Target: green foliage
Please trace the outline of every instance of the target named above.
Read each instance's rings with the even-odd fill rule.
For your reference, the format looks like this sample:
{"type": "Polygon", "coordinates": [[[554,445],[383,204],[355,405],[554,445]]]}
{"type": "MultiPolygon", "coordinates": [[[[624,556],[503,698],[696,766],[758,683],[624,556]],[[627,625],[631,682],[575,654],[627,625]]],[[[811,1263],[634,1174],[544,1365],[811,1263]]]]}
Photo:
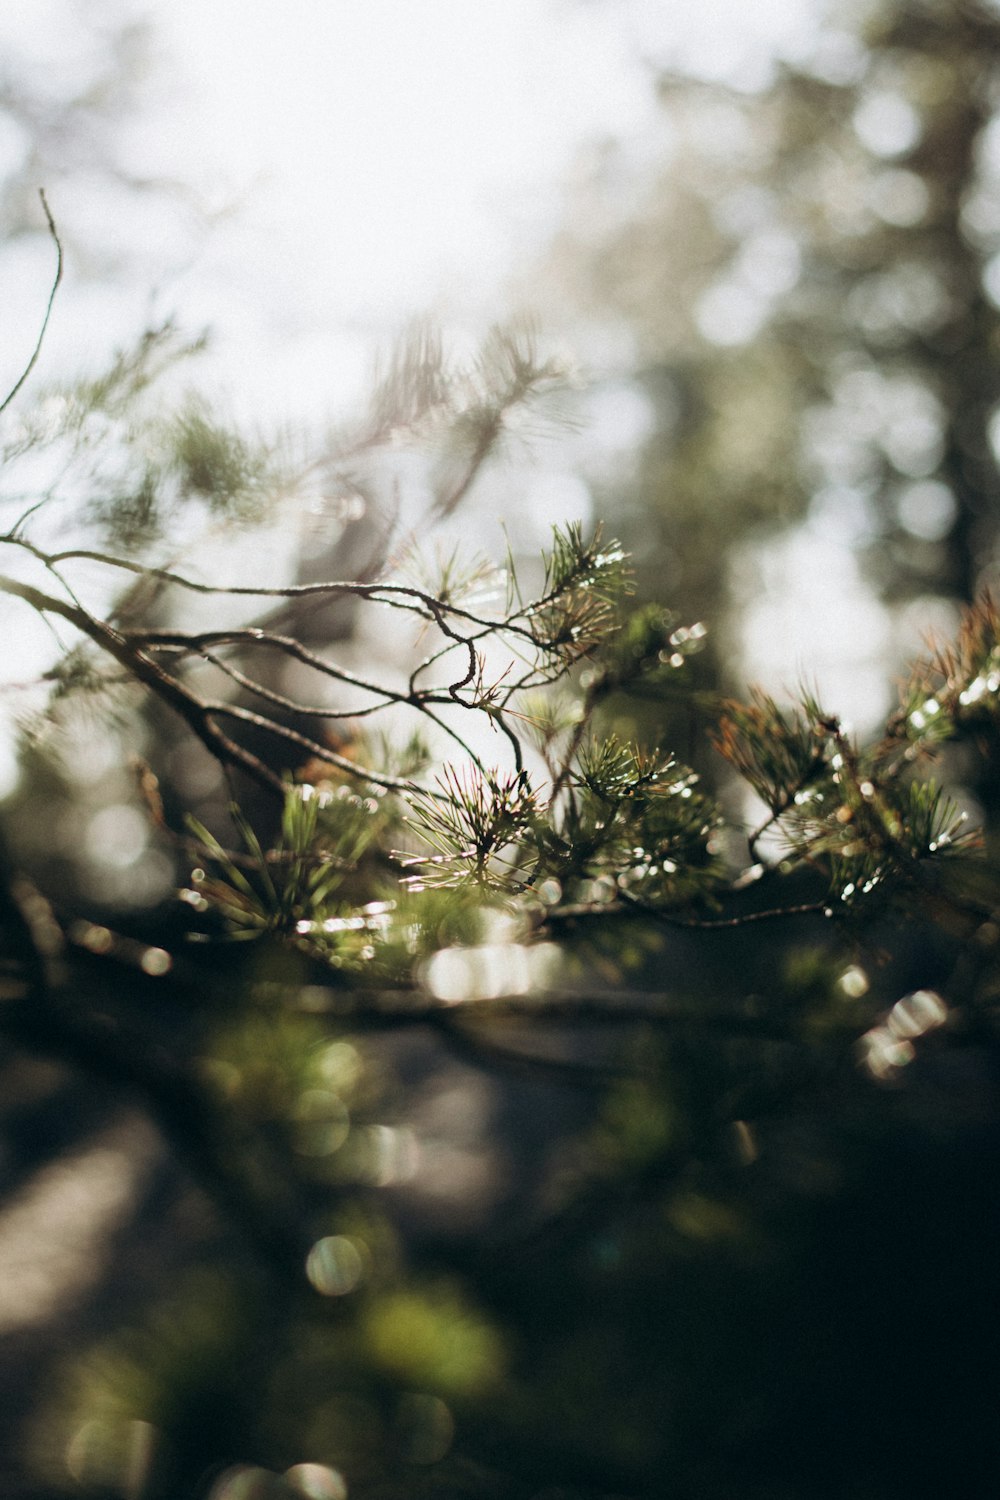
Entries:
{"type": "Polygon", "coordinates": [[[265,852],[241,809],[234,805],[229,810],[248,859],[246,870],[242,858],[232,856],[196,818],[188,817],[188,825],[205,856],[220,872],[214,878],[199,867],[181,897],[193,910],[220,918],[228,937],[242,941],[268,934],[282,935],[337,965],[366,955],[371,936],[384,926],[385,904],[369,903],[359,910],[344,889],[357,882],[359,871],[393,819],[385,800],[359,796],[347,787],[319,790],[307,784],[287,787],[280,836],[273,848],[265,852]]]}
{"type": "Polygon", "coordinates": [[[964,614],[955,644],[943,645],[926,659],[915,664],[903,691],[900,713],[890,726],[890,737],[908,742],[910,757],[942,741],[992,726],[996,721],[1000,688],[1000,611],[989,592],[964,614]]]}
{"type": "MultiPolygon", "coordinates": [[[[895,883],[910,900],[912,883],[923,881],[922,867],[932,860],[975,846],[979,831],[966,826],[966,816],[932,779],[916,779],[911,768],[916,754],[930,755],[948,736],[937,713],[905,714],[909,747],[905,756],[894,755],[894,737],[860,752],[837,722],[807,697],[797,712],[783,712],[765,695],[759,693],[749,705],[728,704],[720,728],[717,745],[769,809],[771,814],[754,836],[753,843],[766,831],[778,838],[780,854],[825,870],[832,898],[857,906],[873,892],[879,901],[895,883]]],[[[912,686],[904,691],[904,699],[913,698],[912,686]]]]}
{"type": "Polygon", "coordinates": [[[627,585],[626,556],[617,544],[603,545],[599,530],[590,541],[585,541],[579,523],[570,523],[566,528],[553,528],[553,548],[543,557],[544,579],[538,601],[525,610],[525,617],[535,643],[548,652],[557,653],[567,666],[594,650],[615,619],[616,608],[627,585]]]}
{"type": "Polygon", "coordinates": [[[483,886],[509,889],[523,877],[517,851],[539,821],[539,808],[524,771],[507,776],[484,775],[474,768],[464,771],[448,767],[436,782],[435,795],[414,795],[411,799],[413,814],[408,823],[436,853],[418,860],[420,874],[416,878],[420,885],[455,884],[470,879],[483,886]]]}
{"type": "Polygon", "coordinates": [[[371,1305],[364,1323],[364,1335],[378,1364],[406,1387],[454,1398],[482,1394],[496,1385],[505,1363],[502,1341],[478,1311],[468,1306],[461,1294],[446,1284],[397,1292],[371,1305]]]}
{"type": "MultiPolygon", "coordinates": [[[[680,1467],[705,1411],[738,1453],[765,1345],[740,1339],[722,1394],[705,1345],[724,1346],[738,1293],[773,1322],[797,1383],[794,1319],[773,1312],[813,1230],[788,1213],[781,1171],[801,1171],[820,1196],[840,1170],[842,1121],[756,1191],[748,1170],[768,1148],[784,1161],[780,1121],[817,1099],[841,1098],[849,1120],[864,1086],[893,1088],[926,1041],[947,1031],[951,1005],[931,988],[888,996],[869,977],[868,932],[921,916],[948,942],[988,952],[998,897],[995,871],[946,784],[948,759],[996,734],[998,616],[988,599],[966,618],[957,645],[916,666],[881,740],[861,747],[809,695],[787,709],[760,692],[745,703],[711,701],[693,675],[707,633],[660,604],[631,608],[624,551],[571,525],[556,529],[535,597],[526,596],[509,556],[506,591],[491,564],[448,552],[421,573],[413,557],[374,580],[317,585],[319,595],[397,611],[415,627],[410,679],[366,677],[266,623],[216,631],[141,626],[142,584],[200,587],[185,575],[149,569],[118,630],[62,598],[0,585],[80,628],[89,644],[52,674],[54,704],[99,692],[109,674],[161,697],[216,754],[280,800],[275,831],[264,838],[261,808],[229,803],[235,848],[193,813],[174,840],[191,870],[167,947],[146,948],[87,920],[70,929],[80,949],[179,980],[181,1039],[148,1004],[117,1065],[155,1100],[156,1116],[227,1226],[209,1260],[241,1245],[239,1268],[186,1280],[82,1359],[42,1427],[59,1435],[75,1480],[93,1493],[127,1493],[141,1456],[147,1495],[206,1494],[205,1472],[237,1459],[231,1482],[287,1491],[305,1452],[315,1483],[410,1498],[426,1465],[429,1485],[485,1497],[484,1454],[514,1484],[600,1472],[600,1494],[645,1493],[680,1467]],[[467,1238],[443,1233],[424,1263],[391,1222],[422,1162],[443,1149],[409,1123],[406,1035],[450,1049],[477,1067],[553,1078],[583,1094],[584,1113],[552,1148],[525,1218],[472,1255],[467,1238]],[[635,700],[712,719],[723,762],[764,806],[765,822],[747,834],[735,785],[724,787],[733,818],[669,748],[648,748],[616,728],[635,700]],[[357,714],[288,696],[228,648],[272,651],[358,697],[357,714]],[[827,927],[810,941],[750,944],[745,933],[808,914],[827,927]],[[272,730],[273,762],[211,732],[219,722],[272,730]],[[263,708],[202,692],[197,674],[206,664],[263,708]],[[705,942],[692,965],[672,939],[705,942]],[[410,730],[380,729],[377,714],[390,710],[410,730]],[[309,756],[293,775],[281,759],[294,750],[309,756]]],[[[218,429],[194,431],[184,417],[178,485],[234,511],[263,474],[218,429]]],[[[985,956],[969,1013],[992,1026],[1000,982],[985,956]]],[[[147,801],[166,838],[170,821],[147,769],[147,801]]],[[[126,987],[109,1029],[137,1023],[126,987]]],[[[260,595],[288,607],[295,587],[260,595]]],[[[124,531],[124,501],[108,523],[124,531]]]]}
{"type": "MultiPolygon", "coordinates": [[[[548,918],[557,921],[560,905],[592,904],[603,912],[635,906],[665,913],[692,902],[719,903],[732,877],[719,853],[725,844],[722,815],[692,772],[673,756],[625,742],[598,727],[597,712],[616,695],[680,692],[688,657],[701,646],[703,627],[678,627],[672,614],[646,607],[611,626],[627,582],[619,552],[587,541],[573,528],[561,533],[546,564],[542,616],[557,597],[566,619],[584,618],[571,654],[586,657],[586,671],[568,680],[565,653],[574,627],[541,631],[535,605],[522,599],[496,632],[530,630],[553,667],[529,661],[519,689],[471,683],[469,705],[503,726],[520,762],[532,738],[542,754],[542,767],[490,768],[474,757],[420,780],[425,752],[417,743],[400,751],[393,769],[401,779],[395,792],[354,793],[345,785],[287,785],[280,839],[266,852],[238,808],[232,812],[245,852],[236,859],[196,820],[189,825],[218,877],[200,871],[184,898],[193,909],[216,914],[231,935],[245,939],[276,933],[340,968],[403,952],[424,892],[476,890],[481,898],[530,903],[548,881],[561,893],[548,918]]],[[[824,873],[830,898],[842,908],[878,910],[896,891],[907,902],[932,863],[975,850],[978,835],[952,797],[919,766],[945,744],[981,727],[997,694],[989,689],[992,605],[971,612],[956,651],[917,668],[883,740],[860,749],[808,695],[797,708],[783,709],[765,694],[721,705],[716,746],[766,807],[769,816],[749,839],[754,859],[764,835],[786,875],[798,866],[824,873]]],[[[353,764],[362,783],[374,749],[358,741],[353,764]]]]}
{"type": "Polygon", "coordinates": [[[259,450],[255,451],[243,436],[213,420],[204,405],[191,401],[174,420],[165,436],[182,493],[189,492],[206,500],[211,510],[257,517],[267,497],[277,490],[276,476],[268,462],[267,455],[259,450]]]}
{"type": "Polygon", "coordinates": [[[670,757],[647,753],[611,738],[583,743],[578,766],[565,780],[565,822],[546,840],[546,873],[569,884],[603,879],[628,896],[664,905],[709,892],[719,873],[710,853],[711,836],[719,817],[711,801],[696,790],[697,777],[670,757]]]}
{"type": "Polygon", "coordinates": [[[189,396],[163,402],[163,385],[204,348],[204,339],[184,339],[170,322],[149,329],[135,345],[117,353],[105,371],[70,385],[53,385],[22,413],[4,445],[5,487],[0,503],[10,515],[25,512],[10,530],[16,536],[33,516],[44,525],[51,515],[78,529],[82,520],[102,544],[136,558],[163,543],[191,501],[205,504],[211,515],[239,522],[261,519],[292,476],[275,443],[253,442],[212,416],[204,404],[189,396]],[[18,486],[19,465],[29,457],[48,466],[52,475],[41,496],[26,507],[18,486]]]}
{"type": "MultiPolygon", "coordinates": [[[[830,1496],[871,1490],[933,1422],[896,1365],[861,1358],[908,1328],[936,1354],[935,1316],[954,1334],[956,1283],[988,1289],[994,1257],[929,1232],[912,1128],[923,1108],[919,1068],[971,1036],[992,1061],[998,1023],[1000,876],[973,816],[977,758],[995,768],[1000,694],[1000,618],[988,598],[968,614],[955,645],[918,664],[881,739],[860,746],[815,700],[720,702],[704,689],[705,626],[659,600],[633,608],[625,549],[575,525],[556,528],[530,592],[509,553],[505,581],[492,561],[386,541],[358,578],[222,588],[161,560],[174,523],[258,520],[319,471],[376,493],[356,470],[401,435],[435,444],[428,517],[452,512],[515,425],[513,413],[556,387],[559,373],[524,333],[491,333],[473,364],[456,370],[427,331],[415,332],[384,371],[365,420],[297,472],[189,399],[159,402],[154,381],[187,351],[164,329],[95,380],[28,415],[10,440],[5,547],[43,576],[48,594],[10,568],[0,590],[83,639],[47,677],[55,713],[130,683],[121,728],[144,693],[238,783],[187,816],[183,758],[159,731],[136,738],[161,761],[140,771],[155,852],[191,870],[177,903],[120,915],[13,875],[6,895],[3,1029],[11,1044],[52,1054],[148,1110],[179,1166],[166,1290],[140,1289],[119,1330],[76,1359],[43,1424],[51,1492],[142,1497],[310,1493],[367,1497],[730,1494],[813,1496],[826,1468],[796,1458],[797,1427],[829,1423],[830,1496]],[[315,626],[323,610],[392,616],[392,660],[360,669],[353,643],[315,626]],[[52,442],[67,461],[39,496],[20,492],[17,461],[52,442]],[[877,1413],[856,1463],[841,1457],[844,1401],[877,1413]],[[64,545],[58,522],[70,505],[111,551],[64,545]],[[702,775],[706,725],[722,753],[716,799],[702,775]],[[217,592],[237,623],[187,618],[217,592]],[[814,1344],[800,1335],[822,1289],[814,1344]],[[685,758],[676,753],[677,712],[687,717],[685,758]]],[[[952,1171],[951,1123],[931,1115],[921,1149],[952,1171]]],[[[70,794],[59,787],[59,841],[93,846],[96,818],[63,821],[70,794]]],[[[135,826],[119,779],[110,826],[135,826]]],[[[975,1170],[967,1197],[982,1213],[982,1175],[975,1170]]],[[[936,1411],[949,1400],[933,1357],[936,1411]]]]}

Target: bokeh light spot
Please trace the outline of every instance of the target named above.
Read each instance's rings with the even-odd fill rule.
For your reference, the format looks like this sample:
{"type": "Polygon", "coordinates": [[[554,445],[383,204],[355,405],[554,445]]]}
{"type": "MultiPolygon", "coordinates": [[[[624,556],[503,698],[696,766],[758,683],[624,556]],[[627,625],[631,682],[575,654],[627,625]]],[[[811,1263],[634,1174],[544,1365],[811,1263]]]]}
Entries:
{"type": "Polygon", "coordinates": [[[322,1077],[335,1091],[342,1092],[351,1089],[356,1083],[362,1071],[362,1060],[357,1048],[350,1042],[336,1041],[324,1048],[319,1059],[318,1068],[322,1077]]]}
{"type": "Polygon", "coordinates": [[[551,982],[559,957],[556,945],[544,943],[531,946],[508,942],[441,949],[430,958],[422,970],[422,981],[425,988],[434,998],[447,1004],[459,1004],[469,1001],[524,995],[551,982]]]}
{"type": "Polygon", "coordinates": [[[207,1500],[287,1500],[288,1490],[284,1480],[275,1473],[264,1468],[252,1465],[236,1465],[226,1470],[216,1481],[209,1492],[207,1500]]]}
{"type": "Polygon", "coordinates": [[[858,965],[850,965],[842,974],[839,981],[839,986],[845,996],[854,1000],[864,995],[869,990],[869,982],[868,977],[864,970],[858,965]]]}
{"type": "Polygon", "coordinates": [[[900,94],[889,91],[870,91],[862,100],[853,117],[854,129],[862,143],[875,155],[888,158],[903,155],[916,145],[922,132],[921,116],[911,102],[900,94]]]}
{"type": "Polygon", "coordinates": [[[410,1182],[419,1171],[421,1160],[421,1147],[415,1132],[407,1126],[372,1125],[365,1133],[365,1139],[369,1154],[369,1174],[373,1183],[381,1188],[410,1182]]]}
{"type": "Polygon", "coordinates": [[[120,1418],[105,1420],[96,1419],[84,1423],[75,1433],[68,1444],[65,1458],[67,1470],[78,1483],[88,1489],[108,1487],[121,1494],[129,1496],[144,1494],[155,1454],[158,1436],[157,1429],[145,1421],[120,1418]]]}
{"type": "Polygon", "coordinates": [[[328,1466],[314,1463],[302,1463],[289,1468],[285,1473],[284,1477],[295,1493],[308,1497],[312,1500],[347,1500],[348,1492],[347,1484],[339,1471],[328,1466]]]}
{"type": "Polygon", "coordinates": [[[85,835],[85,846],[88,857],[96,863],[117,868],[126,868],[134,864],[141,856],[146,846],[148,829],[146,821],[138,810],[125,804],[113,804],[98,810],[89,821],[85,835]]]}
{"type": "Polygon", "coordinates": [[[916,1056],[914,1042],[929,1032],[943,1026],[948,1018],[948,1007],[938,993],[928,990],[918,990],[901,998],[881,1023],[873,1027],[859,1040],[858,1051],[861,1066],[876,1082],[894,1083],[900,1073],[916,1056]]]}
{"type": "Polygon", "coordinates": [[[315,1243],[309,1253],[306,1263],[306,1274],[313,1287],[323,1295],[333,1297],[347,1295],[356,1289],[364,1273],[365,1261],[357,1243],[348,1237],[336,1235],[323,1237],[315,1243]]]}
{"type": "Polygon", "coordinates": [[[905,487],[897,497],[896,508],[900,523],[913,537],[932,542],[942,540],[950,532],[957,515],[957,504],[952,490],[940,480],[926,479],[905,487]]]}
{"type": "Polygon", "coordinates": [[[172,967],[172,958],[168,951],[161,948],[151,946],[144,950],[139,961],[139,966],[144,973],[152,977],[160,977],[168,973],[172,967]]]}
{"type": "Polygon", "coordinates": [[[871,185],[870,197],[871,207],[885,223],[902,228],[913,227],[923,219],[929,206],[930,196],[926,183],[916,172],[900,168],[889,168],[877,175],[871,185]]]}
{"type": "Polygon", "coordinates": [[[769,307],[768,300],[758,292],[735,280],[716,282],[699,300],[695,314],[698,327],[703,336],[710,342],[723,347],[735,346],[750,342],[762,328],[767,318],[769,307]]]}

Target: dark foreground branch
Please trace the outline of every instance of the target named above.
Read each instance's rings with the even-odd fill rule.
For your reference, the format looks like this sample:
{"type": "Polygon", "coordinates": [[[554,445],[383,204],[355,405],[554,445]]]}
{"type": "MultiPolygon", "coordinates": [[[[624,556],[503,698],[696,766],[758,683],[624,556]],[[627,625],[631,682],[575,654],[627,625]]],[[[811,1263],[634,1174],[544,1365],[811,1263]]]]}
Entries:
{"type": "MultiPolygon", "coordinates": [[[[310,1242],[286,1174],[277,1169],[268,1173],[268,1194],[261,1191],[259,1171],[251,1187],[245,1170],[260,1153],[260,1143],[243,1139],[200,1082],[191,1061],[159,1044],[115,1012],[122,979],[121,964],[104,964],[66,943],[48,902],[27,881],[0,881],[0,929],[3,938],[0,1031],[18,1047],[69,1065],[115,1090],[135,1092],[192,1179],[238,1233],[258,1261],[281,1280],[305,1290],[304,1263],[310,1242]]],[[[169,969],[158,979],[133,966],[127,976],[130,986],[151,991],[137,1013],[147,1014],[162,1005],[164,982],[175,992],[179,982],[169,969]]]]}

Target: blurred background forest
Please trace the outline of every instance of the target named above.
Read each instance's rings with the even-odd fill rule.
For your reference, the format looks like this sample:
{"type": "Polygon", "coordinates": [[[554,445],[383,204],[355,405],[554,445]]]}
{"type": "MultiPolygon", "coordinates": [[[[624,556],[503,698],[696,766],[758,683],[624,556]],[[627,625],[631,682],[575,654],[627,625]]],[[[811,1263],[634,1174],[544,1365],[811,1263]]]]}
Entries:
{"type": "MultiPolygon", "coordinates": [[[[3,390],[15,382],[38,338],[54,253],[37,190],[44,188],[64,247],[65,275],[32,385],[3,415],[5,526],[45,498],[40,537],[251,585],[374,577],[412,541],[431,572],[509,550],[528,582],[555,523],[603,524],[631,555],[637,602],[668,606],[696,634],[681,696],[609,703],[606,727],[675,750],[747,830],[763,813],[710,745],[711,705],[757,681],[784,703],[803,685],[864,741],[887,722],[905,666],[996,581],[1000,524],[1000,9],[989,0],[834,0],[693,13],[625,0],[540,0],[488,21],[455,4],[306,7],[295,22],[233,3],[199,24],[193,8],[47,3],[0,19],[0,265],[7,321],[3,390]],[[151,472],[195,495],[195,522],[159,524],[145,488],[151,472]],[[166,408],[177,413],[167,458],[145,434],[166,408]],[[533,352],[530,375],[493,336],[497,322],[533,352]]],[[[853,1045],[900,996],[995,988],[984,935],[923,923],[846,934],[813,916],[783,924],[668,933],[638,921],[561,937],[572,982],[742,1006],[743,1032],[552,1027],[509,1051],[298,1011],[278,1023],[240,998],[267,982],[310,993],[314,970],[296,958],[229,947],[192,980],[223,996],[204,1062],[233,1116],[216,1158],[185,1148],[184,1090],[155,1099],[140,1071],[35,1055],[16,1035],[4,1041],[0,1221],[0,1440],[4,1494],[270,1500],[270,1496],[753,1497],[758,1500],[996,1494],[997,1053],[992,1032],[970,1022],[865,1069],[853,1045]],[[307,1281],[326,1298],[320,1315],[279,1265],[294,1215],[316,1225],[307,1281]],[[224,1181],[236,1153],[279,1228],[255,1239],[224,1181]],[[788,1026],[762,1041],[751,1026],[759,994],[788,1026]]],[[[163,833],[191,811],[228,846],[231,781],[157,709],[92,702],[75,632],[5,595],[3,826],[9,865],[35,883],[94,970],[80,980],[95,1014],[159,1007],[157,1046],[188,1045],[188,1002],[157,989],[156,954],[175,950],[187,850],[163,833]],[[98,973],[104,933],[121,961],[119,977],[98,973]]],[[[267,617],[361,673],[411,649],[356,599],[267,617]]],[[[992,855],[1000,801],[996,751],[945,750],[940,772],[992,855]]],[[[86,580],[118,623],[177,624],[176,597],[86,580]]],[[[266,841],[274,813],[241,782],[243,807],[266,841]]],[[[199,598],[183,618],[214,629],[230,618],[199,598]]],[[[737,870],[752,854],[731,832],[722,854],[737,870]]],[[[451,941],[501,945],[461,923],[451,941]]]]}

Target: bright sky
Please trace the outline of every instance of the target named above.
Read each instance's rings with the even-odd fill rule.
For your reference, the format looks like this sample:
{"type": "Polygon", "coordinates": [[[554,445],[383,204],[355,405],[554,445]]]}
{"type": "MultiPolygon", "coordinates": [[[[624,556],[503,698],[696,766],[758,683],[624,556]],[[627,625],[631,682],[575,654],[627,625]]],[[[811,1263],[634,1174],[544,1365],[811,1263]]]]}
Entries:
{"type": "MultiPolygon", "coordinates": [[[[27,77],[62,101],[86,87],[100,62],[100,49],[81,15],[113,32],[123,19],[147,20],[153,31],[153,64],[117,143],[136,176],[173,178],[228,215],[199,232],[184,199],[110,193],[75,160],[63,180],[47,184],[58,221],[81,242],[122,251],[124,271],[110,286],[74,287],[71,265],[49,351],[66,366],[130,336],[153,313],[176,312],[183,326],[216,330],[219,374],[248,413],[317,419],[353,398],[366,383],[373,343],[385,344],[416,314],[478,327],[503,310],[503,286],[515,264],[542,244],[559,220],[559,185],[584,144],[613,135],[641,151],[656,137],[657,114],[646,63],[682,61],[696,70],[750,85],[764,81],[778,43],[791,47],[808,26],[811,0],[508,0],[294,0],[280,8],[265,0],[5,0],[0,15],[0,57],[15,79],[27,77]]],[[[24,146],[0,132],[0,168],[24,146]]],[[[25,337],[35,304],[24,299],[25,337]]],[[[22,268],[2,266],[8,286],[22,268]]]]}
{"type": "MultiPolygon", "coordinates": [[[[478,329],[504,311],[504,284],[519,262],[544,245],[562,210],[559,187],[584,145],[614,135],[641,154],[655,138],[658,118],[647,63],[676,63],[748,88],[765,82],[777,47],[794,51],[809,31],[816,0],[483,0],[292,0],[280,9],[267,0],[90,0],[80,8],[90,19],[148,18],[154,28],[154,65],[123,131],[126,161],[135,174],[175,178],[225,215],[199,229],[184,196],[109,196],[79,167],[48,187],[58,219],[83,242],[120,248],[125,270],[111,285],[88,285],[71,264],[45,355],[49,371],[98,362],[155,316],[173,312],[187,329],[210,326],[216,335],[215,376],[238,414],[315,423],[352,405],[367,387],[372,359],[413,316],[428,312],[447,327],[478,329]]],[[[63,98],[80,87],[99,60],[73,0],[5,0],[0,16],[0,58],[63,98]]],[[[51,247],[40,241],[0,253],[0,274],[24,294],[8,301],[6,363],[30,345],[47,288],[51,247]]],[[[21,148],[0,130],[0,162],[21,148]]]]}
{"type": "MultiPolygon", "coordinates": [[[[148,0],[145,9],[163,39],[163,73],[178,80],[146,117],[128,128],[130,158],[138,171],[168,171],[197,184],[211,203],[240,200],[241,211],[214,231],[173,291],[183,320],[217,326],[249,402],[259,411],[271,398],[316,412],[367,377],[369,341],[389,339],[407,319],[430,308],[443,318],[482,320],[502,307],[502,286],[518,257],[539,246],[555,226],[559,184],[582,144],[612,134],[640,145],[654,133],[656,111],[643,58],[683,57],[703,70],[755,80],[769,64],[775,42],[801,28],[811,0],[709,0],[502,0],[296,0],[278,11],[269,0],[148,0]],[[252,354],[261,341],[269,348],[270,369],[260,370],[252,354]]],[[[157,223],[152,234],[169,247],[170,228],[157,223]]]]}

